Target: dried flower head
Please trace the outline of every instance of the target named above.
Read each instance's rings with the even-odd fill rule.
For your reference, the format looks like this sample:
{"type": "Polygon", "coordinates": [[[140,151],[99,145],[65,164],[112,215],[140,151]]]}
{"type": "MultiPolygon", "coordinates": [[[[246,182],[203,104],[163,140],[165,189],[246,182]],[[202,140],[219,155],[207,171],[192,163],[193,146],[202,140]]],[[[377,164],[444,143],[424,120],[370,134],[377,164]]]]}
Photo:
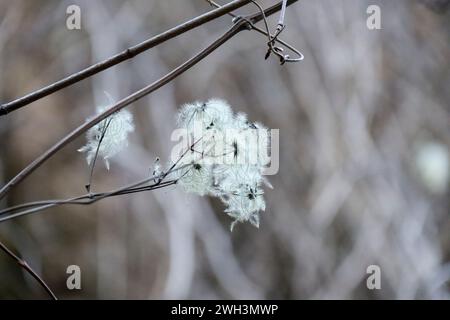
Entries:
{"type": "MultiPolygon", "coordinates": [[[[133,117],[131,113],[127,110],[124,109],[111,115],[88,130],[86,134],[87,144],[78,150],[80,152],[85,152],[88,166],[96,156],[96,155],[102,157],[108,170],[110,169],[109,159],[115,155],[128,145],[128,134],[134,130],[133,117]]],[[[97,109],[97,115],[109,108],[109,106],[99,106],[97,109]]]]}
{"type": "Polygon", "coordinates": [[[268,182],[262,176],[262,170],[267,163],[260,156],[263,152],[267,152],[268,144],[268,131],[262,124],[250,122],[244,113],[233,114],[231,108],[225,101],[218,99],[212,99],[204,103],[198,102],[184,105],[179,112],[178,119],[179,128],[186,130],[186,136],[202,140],[185,153],[179,163],[188,166],[185,170],[178,171],[175,178],[185,191],[203,195],[218,197],[226,206],[225,212],[234,219],[231,229],[239,222],[249,221],[254,226],[259,227],[259,213],[265,210],[266,205],[263,196],[262,184],[268,182]]]}
{"type": "Polygon", "coordinates": [[[218,99],[211,99],[205,103],[201,102],[196,102],[189,104],[185,104],[180,110],[178,118],[178,124],[180,128],[185,128],[189,130],[199,129],[202,130],[223,130],[233,121],[233,114],[229,105],[225,101],[218,99]]]}

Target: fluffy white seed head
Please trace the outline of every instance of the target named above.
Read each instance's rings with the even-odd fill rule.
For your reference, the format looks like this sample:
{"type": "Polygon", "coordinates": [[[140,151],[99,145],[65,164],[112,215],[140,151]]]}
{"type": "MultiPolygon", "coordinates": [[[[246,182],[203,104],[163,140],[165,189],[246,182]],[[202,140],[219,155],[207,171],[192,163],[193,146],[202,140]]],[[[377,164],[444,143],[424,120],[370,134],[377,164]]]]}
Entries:
{"type": "Polygon", "coordinates": [[[192,165],[184,170],[179,170],[178,174],[180,178],[178,182],[183,188],[187,192],[195,193],[201,196],[205,195],[210,194],[213,183],[213,173],[210,166],[204,165],[198,162],[194,162],[192,165]]]}
{"type": "Polygon", "coordinates": [[[232,231],[236,222],[244,222],[248,221],[256,227],[259,227],[259,215],[260,211],[264,211],[266,207],[263,195],[262,189],[254,189],[248,185],[240,187],[240,189],[223,200],[226,205],[228,206],[225,212],[236,220],[234,222],[231,226],[232,231]]]}
{"type": "Polygon", "coordinates": [[[178,125],[180,129],[185,129],[188,137],[196,137],[190,141],[191,144],[201,139],[185,153],[179,161],[178,165],[190,165],[184,170],[177,171],[176,178],[185,191],[203,195],[210,195],[220,198],[226,207],[225,212],[236,220],[231,225],[232,229],[236,223],[248,221],[254,226],[259,227],[259,213],[265,210],[265,202],[263,196],[262,184],[267,184],[261,173],[266,163],[262,160],[268,157],[261,157],[261,153],[266,152],[268,147],[267,130],[262,124],[250,122],[244,113],[233,114],[231,108],[225,101],[218,99],[211,99],[205,103],[199,102],[184,105],[181,109],[178,116],[178,125]]]}
{"type": "MultiPolygon", "coordinates": [[[[86,153],[86,159],[88,164],[90,164],[94,158],[98,150],[98,156],[102,157],[108,170],[110,166],[109,159],[115,155],[128,145],[128,134],[134,130],[133,117],[131,113],[128,110],[124,109],[107,118],[94,126],[87,131],[86,136],[87,141],[85,146],[84,146],[77,151],[86,153]]],[[[99,114],[106,110],[110,106],[99,106],[97,109],[97,114],[99,114]]]]}
{"type": "Polygon", "coordinates": [[[233,119],[231,108],[225,101],[218,99],[211,99],[205,103],[201,102],[196,102],[184,105],[179,112],[178,121],[179,128],[185,128],[189,130],[222,130],[229,126],[233,119]]]}

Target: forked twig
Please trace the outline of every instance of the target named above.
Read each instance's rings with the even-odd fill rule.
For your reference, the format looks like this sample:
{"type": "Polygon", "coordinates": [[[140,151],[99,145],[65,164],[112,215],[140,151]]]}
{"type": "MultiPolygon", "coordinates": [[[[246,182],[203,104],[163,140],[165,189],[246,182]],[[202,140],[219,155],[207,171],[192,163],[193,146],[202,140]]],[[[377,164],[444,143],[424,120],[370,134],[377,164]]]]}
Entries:
{"type": "Polygon", "coordinates": [[[108,192],[98,193],[91,193],[89,190],[87,194],[62,200],[47,200],[30,202],[0,210],[0,223],[9,220],[26,215],[42,211],[52,207],[69,204],[76,205],[89,205],[106,198],[122,195],[154,190],[176,184],[178,180],[182,178],[188,171],[178,176],[178,178],[167,181],[164,181],[170,174],[191,167],[193,164],[186,164],[179,166],[178,165],[185,156],[198,142],[202,140],[202,136],[200,138],[193,142],[180,156],[171,166],[170,168],[161,174],[143,179],[108,192]],[[152,181],[156,182],[149,185],[143,185],[152,181]]]}
{"type": "MultiPolygon", "coordinates": [[[[250,25],[252,30],[253,30],[268,37],[268,50],[266,54],[265,59],[269,57],[272,52],[279,57],[281,65],[287,62],[298,62],[304,60],[304,55],[297,49],[288,43],[279,38],[279,35],[284,28],[284,19],[286,7],[289,4],[288,1],[283,0],[281,8],[282,12],[278,23],[276,33],[272,36],[269,29],[267,20],[264,11],[260,5],[254,0],[250,1],[257,6],[261,13],[264,24],[266,31],[260,28],[253,24],[250,25]],[[293,52],[299,57],[295,58],[290,58],[289,55],[284,55],[283,53],[284,49],[275,45],[275,43],[279,43],[287,48],[293,52]]],[[[221,6],[213,0],[205,0],[212,6],[217,8],[221,8],[221,6]]],[[[231,12],[227,14],[231,16],[236,19],[240,17],[231,12]]]]}
{"type": "MultiPolygon", "coordinates": [[[[50,208],[58,206],[71,204],[72,205],[89,205],[106,198],[140,192],[156,190],[165,187],[176,184],[177,180],[169,180],[171,181],[161,182],[146,186],[137,186],[129,187],[131,186],[122,187],[116,190],[102,193],[90,193],[80,196],[66,199],[52,200],[46,200],[27,203],[13,207],[5,209],[0,212],[1,215],[13,212],[13,213],[0,217],[0,223],[13,219],[27,215],[43,211],[50,208]],[[16,212],[15,211],[28,207],[29,209],[16,212]]],[[[154,179],[152,178],[138,182],[137,185],[140,185],[154,179]]]]}

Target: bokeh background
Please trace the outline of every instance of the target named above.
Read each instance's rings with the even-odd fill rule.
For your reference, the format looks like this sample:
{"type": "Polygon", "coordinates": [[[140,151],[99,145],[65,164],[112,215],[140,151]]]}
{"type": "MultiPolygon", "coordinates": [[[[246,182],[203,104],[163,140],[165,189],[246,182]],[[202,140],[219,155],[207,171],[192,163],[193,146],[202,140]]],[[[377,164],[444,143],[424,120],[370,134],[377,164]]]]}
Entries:
{"type": "MultiPolygon", "coordinates": [[[[113,159],[110,172],[99,162],[95,174],[95,191],[109,190],[147,176],[156,157],[167,160],[174,142],[169,141],[180,104],[215,97],[226,99],[236,111],[247,112],[250,118],[280,130],[280,173],[269,178],[275,189],[266,191],[267,208],[259,229],[240,223],[231,234],[229,228],[231,220],[218,200],[186,194],[176,187],[104,200],[90,206],[65,206],[0,224],[0,239],[20,254],[37,270],[62,299],[153,299],[157,298],[306,299],[379,299],[450,298],[450,209],[449,184],[450,106],[450,13],[448,0],[372,0],[303,0],[288,9],[283,37],[305,54],[304,62],[280,66],[275,58],[265,61],[266,39],[257,33],[243,32],[178,79],[130,106],[137,127],[126,150],[113,159]],[[82,274],[82,291],[66,289],[66,267],[79,264],[82,274]],[[382,30],[368,30],[366,8],[371,4],[380,5],[382,30]],[[381,290],[366,289],[367,266],[378,265],[381,269],[381,290]]],[[[210,9],[205,0],[52,1],[0,0],[0,102],[10,101],[112,55],[210,9]],[[81,7],[82,30],[66,29],[66,8],[73,3],[81,7]]],[[[201,49],[230,26],[231,17],[222,17],[119,65],[10,114],[0,119],[0,180],[2,184],[95,111],[95,105],[106,104],[105,90],[118,100],[157,79],[201,49]]],[[[83,155],[76,151],[85,143],[84,136],[71,143],[11,192],[1,207],[39,199],[64,198],[83,193],[89,172],[83,155]]],[[[0,252],[0,299],[47,298],[46,293],[7,256],[0,252]]],[[[239,12],[255,12],[255,7],[250,4],[239,12]]],[[[267,7],[275,0],[260,1],[267,7]]],[[[277,18],[268,20],[274,28],[277,18]]]]}

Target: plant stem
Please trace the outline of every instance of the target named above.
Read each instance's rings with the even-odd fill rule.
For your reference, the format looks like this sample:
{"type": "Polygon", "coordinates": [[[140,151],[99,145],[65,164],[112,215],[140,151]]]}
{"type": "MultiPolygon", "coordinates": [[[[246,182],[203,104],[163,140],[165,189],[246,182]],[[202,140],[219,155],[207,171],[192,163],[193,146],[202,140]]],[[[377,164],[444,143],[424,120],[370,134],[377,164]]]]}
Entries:
{"type": "Polygon", "coordinates": [[[13,259],[15,260],[18,265],[22,268],[36,280],[40,285],[49,295],[53,300],[58,300],[56,296],[47,284],[29,265],[26,261],[22,259],[9,249],[4,243],[0,241],[0,249],[2,250],[13,259]]]}

